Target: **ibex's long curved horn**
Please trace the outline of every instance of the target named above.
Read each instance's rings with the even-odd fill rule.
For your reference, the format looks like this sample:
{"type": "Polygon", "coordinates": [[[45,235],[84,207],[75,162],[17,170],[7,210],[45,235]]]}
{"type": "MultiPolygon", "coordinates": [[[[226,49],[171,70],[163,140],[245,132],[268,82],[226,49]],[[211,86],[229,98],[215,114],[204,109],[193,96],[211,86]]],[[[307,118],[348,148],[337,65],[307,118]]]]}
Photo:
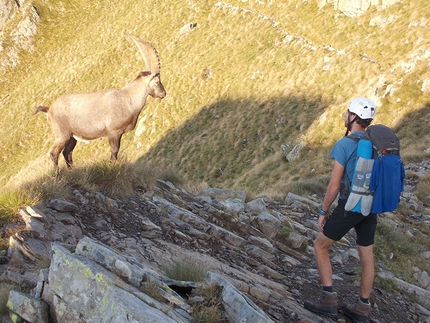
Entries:
{"type": "Polygon", "coordinates": [[[155,48],[152,44],[146,41],[140,39],[134,36],[127,32],[124,33],[131,38],[134,42],[142,55],[143,59],[145,63],[145,69],[153,74],[155,73],[159,73],[160,71],[160,62],[159,58],[158,53],[155,48]]]}

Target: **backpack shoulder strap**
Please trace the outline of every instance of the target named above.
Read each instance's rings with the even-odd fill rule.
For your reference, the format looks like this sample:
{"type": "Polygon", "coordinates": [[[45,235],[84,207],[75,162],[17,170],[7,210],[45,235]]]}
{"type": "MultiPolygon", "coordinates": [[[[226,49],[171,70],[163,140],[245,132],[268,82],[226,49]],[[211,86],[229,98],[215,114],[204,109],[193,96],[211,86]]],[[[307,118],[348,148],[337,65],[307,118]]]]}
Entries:
{"type": "MultiPolygon", "coordinates": [[[[343,174],[344,183],[342,183],[341,188],[339,194],[340,197],[344,199],[347,199],[350,193],[350,189],[351,183],[348,177],[346,172],[346,168],[345,167],[343,174]]],[[[346,138],[348,138],[354,141],[358,144],[358,142],[362,139],[357,135],[352,133],[346,136],[346,138]]]]}
{"type": "Polygon", "coordinates": [[[347,136],[345,137],[353,140],[356,142],[357,144],[359,140],[362,140],[360,139],[362,138],[357,135],[352,133],[347,136]]]}

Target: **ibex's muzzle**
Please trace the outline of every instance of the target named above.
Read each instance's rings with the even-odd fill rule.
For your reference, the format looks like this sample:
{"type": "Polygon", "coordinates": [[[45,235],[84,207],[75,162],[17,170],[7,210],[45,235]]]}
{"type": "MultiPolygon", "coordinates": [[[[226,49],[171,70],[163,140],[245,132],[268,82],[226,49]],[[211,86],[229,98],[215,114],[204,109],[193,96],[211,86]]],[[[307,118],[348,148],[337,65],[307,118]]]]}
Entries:
{"type": "Polygon", "coordinates": [[[166,97],[167,94],[163,86],[161,85],[160,89],[158,90],[161,90],[157,93],[157,97],[161,98],[159,99],[164,99],[162,98],[166,97]]]}

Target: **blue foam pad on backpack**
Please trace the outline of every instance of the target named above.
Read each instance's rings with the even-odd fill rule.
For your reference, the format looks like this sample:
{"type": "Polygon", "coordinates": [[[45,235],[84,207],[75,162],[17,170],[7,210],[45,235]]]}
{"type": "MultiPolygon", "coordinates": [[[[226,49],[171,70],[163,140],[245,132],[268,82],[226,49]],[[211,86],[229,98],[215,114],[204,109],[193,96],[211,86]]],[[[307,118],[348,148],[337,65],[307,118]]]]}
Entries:
{"type": "Polygon", "coordinates": [[[362,139],[358,142],[357,149],[357,157],[361,157],[365,159],[372,159],[372,143],[370,140],[362,139]]]}
{"type": "MultiPolygon", "coordinates": [[[[369,175],[374,164],[370,161],[372,158],[372,142],[366,139],[362,139],[358,141],[357,150],[357,161],[360,157],[368,161],[362,160],[360,164],[360,169],[357,169],[357,163],[356,164],[356,168],[354,174],[352,185],[352,189],[356,191],[366,192],[369,189],[370,179],[369,175]]],[[[369,214],[370,208],[372,203],[373,197],[371,196],[364,196],[360,194],[350,193],[349,203],[348,204],[350,209],[353,204],[354,206],[351,211],[361,213],[364,211],[365,215],[369,214]],[[366,202],[364,207],[365,211],[362,208],[362,202],[366,202]]]]}

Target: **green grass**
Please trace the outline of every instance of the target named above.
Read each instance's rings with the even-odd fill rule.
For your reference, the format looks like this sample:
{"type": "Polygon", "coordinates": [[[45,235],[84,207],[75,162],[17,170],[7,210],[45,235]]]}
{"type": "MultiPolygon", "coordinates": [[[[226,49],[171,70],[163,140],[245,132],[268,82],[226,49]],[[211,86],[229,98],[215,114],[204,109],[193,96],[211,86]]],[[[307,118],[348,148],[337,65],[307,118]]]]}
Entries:
{"type": "Polygon", "coordinates": [[[205,280],[207,272],[207,268],[195,262],[191,259],[184,259],[175,262],[169,265],[164,266],[164,270],[167,277],[177,280],[182,281],[187,281],[200,282],[205,280]]]}
{"type": "Polygon", "coordinates": [[[0,193],[0,227],[10,222],[18,212],[19,208],[28,206],[36,204],[39,200],[39,196],[36,192],[32,192],[20,190],[16,191],[8,190],[0,193]]]}
{"type": "Polygon", "coordinates": [[[316,194],[324,194],[330,178],[329,176],[324,176],[320,177],[316,177],[307,179],[299,179],[291,183],[290,183],[288,187],[290,191],[294,192],[299,195],[316,194]]]}
{"type": "Polygon", "coordinates": [[[375,239],[375,257],[384,263],[388,270],[394,274],[397,277],[411,283],[416,283],[412,278],[414,273],[413,266],[421,268],[425,268],[425,260],[422,254],[425,250],[428,250],[428,242],[424,242],[429,239],[422,237],[417,239],[409,237],[399,228],[393,226],[380,218],[378,224],[375,239]]]}

